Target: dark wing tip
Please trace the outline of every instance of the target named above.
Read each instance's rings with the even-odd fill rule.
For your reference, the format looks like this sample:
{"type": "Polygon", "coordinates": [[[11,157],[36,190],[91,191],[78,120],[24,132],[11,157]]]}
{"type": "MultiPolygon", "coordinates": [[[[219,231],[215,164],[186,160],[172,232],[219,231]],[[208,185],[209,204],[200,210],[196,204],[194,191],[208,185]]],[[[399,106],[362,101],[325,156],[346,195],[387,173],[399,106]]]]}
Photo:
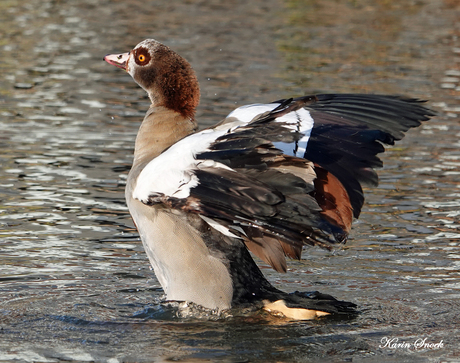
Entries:
{"type": "Polygon", "coordinates": [[[406,131],[412,128],[420,126],[422,122],[427,121],[437,113],[423,105],[426,101],[402,96],[365,94],[321,94],[316,96],[318,101],[307,106],[314,120],[314,126],[311,133],[305,157],[330,172],[341,181],[349,194],[353,208],[354,216],[358,217],[364,201],[362,186],[367,185],[374,186],[378,184],[378,178],[374,169],[384,165],[377,155],[385,150],[383,144],[393,145],[395,141],[403,138],[406,131]]]}

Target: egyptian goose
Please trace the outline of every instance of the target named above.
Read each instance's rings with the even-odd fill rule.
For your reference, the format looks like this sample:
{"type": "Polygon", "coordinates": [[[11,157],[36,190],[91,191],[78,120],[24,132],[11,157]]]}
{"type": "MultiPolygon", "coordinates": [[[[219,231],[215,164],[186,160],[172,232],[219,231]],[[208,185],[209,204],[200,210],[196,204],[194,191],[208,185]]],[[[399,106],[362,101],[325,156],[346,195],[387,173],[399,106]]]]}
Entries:
{"type": "Polygon", "coordinates": [[[127,204],[155,273],[164,290],[168,300],[185,301],[220,311],[238,306],[253,305],[295,319],[307,319],[330,314],[353,314],[357,306],[320,293],[285,293],[273,287],[263,275],[251,256],[249,250],[279,272],[286,271],[286,256],[300,260],[303,245],[316,245],[330,249],[335,244],[345,244],[354,218],[358,218],[364,201],[362,185],[377,185],[378,179],[374,168],[381,167],[383,162],[375,155],[384,151],[382,144],[393,144],[410,128],[418,126],[434,114],[417,100],[393,96],[354,94],[325,94],[286,99],[267,104],[253,104],[237,108],[215,126],[198,131],[194,115],[200,98],[198,81],[189,63],[168,47],[152,39],[141,41],[131,52],[104,56],[105,61],[127,71],[148,94],[151,102],[136,139],[133,164],[127,180],[126,193],[127,204]]]}

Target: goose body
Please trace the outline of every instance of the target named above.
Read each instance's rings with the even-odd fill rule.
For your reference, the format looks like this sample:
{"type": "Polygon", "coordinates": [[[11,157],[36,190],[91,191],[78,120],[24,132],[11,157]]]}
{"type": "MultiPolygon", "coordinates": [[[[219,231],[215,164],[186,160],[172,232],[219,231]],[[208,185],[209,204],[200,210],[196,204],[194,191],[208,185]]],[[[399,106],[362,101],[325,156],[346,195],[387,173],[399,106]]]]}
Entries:
{"type": "Polygon", "coordinates": [[[286,272],[286,256],[300,259],[303,245],[317,245],[330,249],[336,244],[345,243],[354,217],[358,219],[364,200],[362,185],[377,185],[377,175],[374,169],[383,165],[377,155],[384,151],[383,144],[394,144],[410,128],[418,126],[433,114],[417,100],[393,96],[349,94],[328,94],[307,96],[264,104],[253,104],[237,108],[215,126],[199,131],[194,116],[199,100],[199,86],[194,71],[186,60],[164,45],[152,39],[141,41],[130,53],[107,55],[104,60],[127,71],[148,94],[152,103],[143,121],[136,139],[133,165],[128,177],[126,189],[127,204],[155,273],[164,290],[168,300],[189,301],[210,309],[222,310],[245,304],[254,304],[296,319],[310,318],[330,314],[349,314],[354,312],[355,305],[321,294],[284,293],[271,285],[265,278],[250,255],[249,250],[280,272],[286,272]]]}

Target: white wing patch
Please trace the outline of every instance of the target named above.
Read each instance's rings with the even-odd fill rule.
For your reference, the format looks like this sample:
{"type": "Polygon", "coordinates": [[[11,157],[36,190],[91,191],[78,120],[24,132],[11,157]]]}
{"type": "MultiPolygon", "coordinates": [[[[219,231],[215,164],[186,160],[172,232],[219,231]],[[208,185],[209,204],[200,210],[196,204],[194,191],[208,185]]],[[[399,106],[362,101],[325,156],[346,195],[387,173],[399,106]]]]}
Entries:
{"type": "Polygon", "coordinates": [[[287,123],[289,128],[290,128],[294,131],[298,131],[304,135],[295,143],[274,143],[274,146],[282,150],[284,154],[301,158],[303,158],[305,154],[307,147],[308,142],[310,137],[314,122],[313,118],[311,117],[310,112],[302,108],[298,110],[285,115],[277,119],[277,121],[287,123]]]}
{"type": "MultiPolygon", "coordinates": [[[[310,114],[310,112],[302,108],[298,110],[277,118],[275,122],[281,122],[286,123],[288,128],[303,134],[302,138],[295,143],[281,143],[283,142],[274,143],[274,146],[283,151],[284,154],[302,158],[304,157],[314,121],[310,114]]],[[[256,104],[243,106],[236,109],[229,114],[228,117],[233,117],[239,120],[242,124],[246,124],[251,121],[257,116],[263,113],[270,112],[280,105],[279,103],[275,103],[271,104],[256,104]]]]}
{"type": "Polygon", "coordinates": [[[176,198],[187,198],[190,194],[190,189],[198,185],[198,179],[193,172],[193,170],[201,167],[209,167],[231,169],[223,164],[210,160],[196,160],[195,157],[197,153],[208,150],[208,148],[217,138],[225,133],[225,130],[221,130],[207,129],[187,137],[174,144],[167,150],[147,164],[138,177],[136,186],[133,192],[134,198],[146,203],[151,195],[159,193],[176,198]]]}
{"type": "Polygon", "coordinates": [[[242,106],[232,111],[227,117],[228,118],[232,117],[238,119],[242,124],[246,124],[253,120],[257,116],[266,112],[270,112],[281,104],[275,103],[273,104],[254,104],[242,106]]]}

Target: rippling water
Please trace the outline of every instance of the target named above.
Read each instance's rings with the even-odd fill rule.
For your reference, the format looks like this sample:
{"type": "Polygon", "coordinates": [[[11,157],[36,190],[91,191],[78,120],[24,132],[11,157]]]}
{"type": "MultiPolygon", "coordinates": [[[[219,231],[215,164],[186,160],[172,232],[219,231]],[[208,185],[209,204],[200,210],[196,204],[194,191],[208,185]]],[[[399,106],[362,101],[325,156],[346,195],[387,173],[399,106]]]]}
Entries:
{"type": "Polygon", "coordinates": [[[0,273],[0,360],[52,362],[63,361],[129,362],[174,360],[195,361],[426,361],[459,359],[460,177],[460,8],[456,0],[407,2],[358,0],[294,1],[139,1],[77,0],[69,2],[45,0],[0,1],[0,164],[0,251],[2,262],[0,273]],[[367,204],[346,248],[333,254],[317,249],[307,249],[302,260],[290,262],[288,274],[280,275],[263,266],[264,272],[275,285],[285,290],[318,290],[358,304],[364,312],[352,321],[287,322],[264,315],[239,314],[217,320],[195,312],[192,317],[177,317],[177,307],[161,305],[162,291],[148,263],[125,205],[123,191],[137,129],[150,102],[127,74],[104,63],[101,57],[110,52],[126,51],[148,36],[166,43],[191,61],[201,81],[202,101],[198,114],[202,126],[214,124],[238,105],[315,92],[365,92],[403,94],[426,99],[439,116],[415,130],[383,156],[385,166],[380,173],[380,187],[367,191],[367,204]],[[385,338],[412,344],[411,348],[384,346],[385,338]],[[421,348],[413,343],[422,339],[439,346],[421,348]]]}

